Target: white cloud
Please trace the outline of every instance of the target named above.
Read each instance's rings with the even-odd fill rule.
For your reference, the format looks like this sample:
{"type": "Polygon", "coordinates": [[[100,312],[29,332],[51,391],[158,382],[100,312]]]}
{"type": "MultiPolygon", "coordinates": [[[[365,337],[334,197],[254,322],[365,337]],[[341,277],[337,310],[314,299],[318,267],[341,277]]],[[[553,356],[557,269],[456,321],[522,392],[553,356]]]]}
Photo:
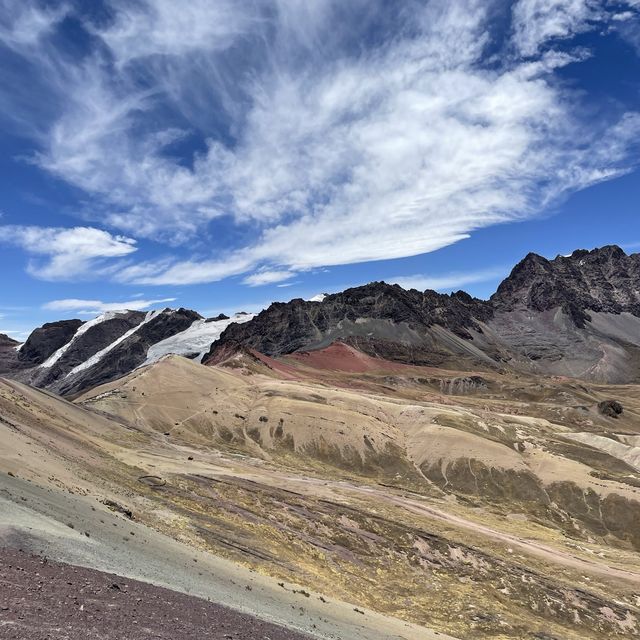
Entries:
{"type": "Polygon", "coordinates": [[[636,1],[632,6],[634,10],[621,13],[614,16],[616,22],[614,28],[621,38],[629,44],[635,50],[636,54],[640,56],[640,1],[636,1]]]}
{"type": "Polygon", "coordinates": [[[423,274],[391,277],[385,279],[388,283],[397,284],[406,289],[416,289],[422,291],[429,289],[437,291],[448,291],[460,289],[466,285],[471,284],[496,280],[504,277],[508,273],[509,269],[499,268],[480,270],[472,272],[454,272],[446,274],[434,276],[423,274]]]}
{"type": "Polygon", "coordinates": [[[569,39],[576,35],[602,26],[609,22],[623,22],[633,17],[634,12],[622,10],[620,8],[637,8],[640,4],[635,0],[623,0],[614,3],[606,0],[518,0],[513,7],[513,41],[519,53],[526,56],[536,55],[540,50],[555,40],[569,39]]]}
{"type": "MultiPolygon", "coordinates": [[[[115,20],[106,26],[89,25],[106,48],[73,67],[48,63],[58,55],[50,42],[21,49],[33,64],[46,65],[51,90],[64,97],[63,108],[50,125],[37,158],[40,166],[93,196],[92,203],[106,223],[130,235],[180,244],[235,225],[243,230],[244,246],[198,259],[167,258],[128,266],[114,275],[119,281],[158,285],[208,282],[251,272],[246,284],[256,285],[282,274],[323,266],[404,257],[432,251],[465,238],[477,228],[532,217],[569,193],[625,172],[631,159],[630,146],[640,127],[637,114],[598,123],[582,121],[576,95],[552,77],[556,69],[586,56],[544,50],[548,42],[584,31],[602,17],[602,3],[591,0],[518,0],[513,9],[512,41],[520,55],[496,64],[484,64],[493,22],[488,3],[477,0],[414,3],[390,16],[379,2],[268,0],[264,3],[197,0],[186,5],[165,0],[148,0],[134,4],[114,0],[115,20]],[[353,48],[366,24],[379,19],[390,36],[374,46],[353,48]],[[177,159],[172,149],[197,133],[202,146],[189,157],[177,159]]],[[[59,274],[65,267],[53,264],[33,272],[59,274]]]]}
{"type": "Polygon", "coordinates": [[[248,276],[243,280],[243,283],[253,287],[282,282],[295,276],[297,273],[287,270],[262,270],[248,276]]]}
{"type": "Polygon", "coordinates": [[[103,230],[90,227],[61,228],[11,225],[0,226],[0,243],[15,245],[24,249],[27,253],[37,257],[30,261],[28,269],[32,275],[47,280],[70,280],[97,275],[102,270],[108,270],[107,260],[126,256],[136,251],[135,240],[120,235],[115,236],[103,230]]]}
{"type": "Polygon", "coordinates": [[[26,2],[17,2],[13,0],[0,0],[0,39],[5,45],[19,50],[25,47],[36,45],[40,39],[50,33],[69,11],[67,4],[62,2],[58,7],[39,7],[26,2]]]}
{"type": "Polygon", "coordinates": [[[108,311],[131,310],[145,310],[155,305],[163,303],[174,302],[177,298],[162,298],[164,299],[145,300],[137,299],[120,302],[104,302],[99,300],[67,299],[54,300],[44,304],[42,309],[60,311],[74,311],[82,315],[94,315],[108,311]]]}
{"type": "Polygon", "coordinates": [[[514,42],[520,53],[529,56],[535,55],[549,40],[567,38],[583,31],[590,30],[593,26],[593,22],[599,19],[601,2],[597,0],[518,0],[513,7],[513,20],[514,42]]]}
{"type": "Polygon", "coordinates": [[[192,284],[218,281],[231,276],[243,274],[252,268],[255,263],[249,256],[240,252],[230,255],[225,259],[205,261],[190,261],[176,262],[164,260],[145,262],[121,269],[116,275],[117,280],[121,282],[153,285],[172,284],[192,284]]]}
{"type": "Polygon", "coordinates": [[[119,64],[125,64],[133,60],[153,56],[178,56],[225,49],[233,43],[236,38],[246,33],[250,26],[251,15],[235,0],[194,0],[178,5],[172,0],[145,0],[137,5],[127,0],[111,0],[115,11],[115,21],[105,30],[96,32],[115,54],[119,64]]]}

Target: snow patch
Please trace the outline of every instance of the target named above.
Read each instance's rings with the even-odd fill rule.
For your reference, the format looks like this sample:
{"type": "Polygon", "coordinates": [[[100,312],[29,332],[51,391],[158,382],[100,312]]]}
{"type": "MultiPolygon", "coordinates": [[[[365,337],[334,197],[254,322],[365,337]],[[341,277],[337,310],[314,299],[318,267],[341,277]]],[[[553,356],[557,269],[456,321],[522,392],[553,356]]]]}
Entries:
{"type": "Polygon", "coordinates": [[[187,329],[155,344],[149,348],[146,361],[140,366],[145,366],[156,362],[166,355],[172,354],[185,356],[198,353],[197,361],[200,362],[209,349],[212,343],[219,338],[224,329],[232,323],[242,323],[247,322],[253,318],[255,314],[236,314],[230,319],[211,321],[197,320],[187,329]]]}
{"type": "Polygon", "coordinates": [[[323,301],[327,296],[327,294],[318,294],[308,299],[310,300],[307,301],[314,302],[323,302],[323,301]]]}
{"type": "Polygon", "coordinates": [[[154,310],[147,313],[143,321],[117,338],[114,342],[92,356],[84,362],[73,368],[65,377],[65,379],[81,371],[88,369],[98,363],[104,356],[129,337],[138,331],[143,326],[163,312],[163,310],[154,310]]]}
{"type": "Polygon", "coordinates": [[[119,314],[126,313],[126,311],[108,311],[85,323],[78,328],[71,340],[61,347],[48,358],[45,362],[40,365],[43,368],[49,368],[58,361],[77,339],[93,327],[101,323],[114,318],[119,314]]]}

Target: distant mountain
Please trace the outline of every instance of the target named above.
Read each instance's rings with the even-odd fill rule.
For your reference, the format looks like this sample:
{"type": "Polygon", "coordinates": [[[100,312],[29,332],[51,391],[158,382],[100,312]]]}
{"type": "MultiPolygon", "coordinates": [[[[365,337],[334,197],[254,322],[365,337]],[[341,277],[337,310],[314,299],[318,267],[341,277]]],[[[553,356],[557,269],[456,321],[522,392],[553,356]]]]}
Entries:
{"type": "Polygon", "coordinates": [[[18,347],[19,343],[5,334],[0,334],[0,376],[3,370],[6,372],[10,371],[16,367],[18,362],[18,355],[16,349],[18,347]]]}
{"type": "Polygon", "coordinates": [[[461,291],[449,295],[429,291],[408,290],[379,281],[310,300],[295,299],[287,303],[274,303],[257,315],[240,314],[204,319],[197,312],[183,309],[146,312],[132,311],[109,312],[87,322],[68,319],[38,327],[20,347],[7,336],[0,337],[0,373],[68,396],[117,378],[171,353],[214,363],[230,358],[230,354],[250,350],[275,358],[293,353],[322,349],[336,342],[345,343],[369,355],[408,364],[427,365],[459,370],[509,370],[620,383],[640,380],[640,254],[628,255],[616,245],[588,251],[582,250],[550,260],[532,253],[517,264],[489,301],[476,299],[461,291]]]}
{"type": "Polygon", "coordinates": [[[489,301],[478,300],[463,292],[446,295],[430,291],[420,292],[378,282],[331,295],[316,303],[297,299],[285,304],[275,303],[242,326],[230,325],[212,347],[208,357],[215,361],[218,350],[229,352],[230,345],[238,344],[275,357],[298,351],[322,348],[337,340],[353,345],[368,354],[407,363],[459,368],[503,368],[613,382],[640,380],[640,253],[628,256],[620,247],[608,246],[593,251],[579,250],[568,256],[549,260],[531,253],[514,268],[489,301]]]}
{"type": "Polygon", "coordinates": [[[487,336],[513,368],[542,373],[563,375],[603,382],[627,382],[640,380],[640,254],[628,255],[616,245],[590,251],[582,250],[550,260],[531,254],[518,264],[490,300],[494,313],[487,336]]]}
{"type": "Polygon", "coordinates": [[[34,330],[20,349],[20,361],[26,364],[39,365],[46,361],[52,354],[69,342],[83,324],[81,320],[75,319],[47,323],[34,330]]]}
{"type": "Polygon", "coordinates": [[[66,320],[46,324],[32,332],[26,342],[17,349],[18,343],[8,338],[0,339],[0,374],[17,378],[35,386],[48,389],[61,394],[70,395],[128,374],[139,366],[153,362],[169,352],[190,357],[201,357],[229,323],[248,321],[253,316],[243,315],[230,319],[226,317],[207,321],[194,311],[182,309],[167,309],[149,312],[129,311],[107,312],[90,321],[66,320]]]}
{"type": "Polygon", "coordinates": [[[622,249],[616,246],[607,246],[593,251],[578,250],[569,256],[559,256],[553,260],[548,260],[538,255],[531,253],[515,267],[510,275],[500,286],[490,300],[496,310],[509,311],[524,308],[540,312],[560,308],[571,317],[576,325],[583,328],[591,319],[589,311],[615,314],[628,313],[640,317],[640,254],[626,255],[622,249]]]}
{"type": "Polygon", "coordinates": [[[17,370],[21,368],[21,364],[18,360],[18,355],[17,350],[19,343],[5,334],[0,334],[0,376],[17,370]]]}
{"type": "Polygon", "coordinates": [[[372,355],[419,364],[447,364],[454,351],[457,359],[466,348],[469,361],[483,356],[471,346],[472,331],[481,332],[480,322],[491,317],[492,311],[490,304],[460,292],[448,296],[429,291],[423,293],[380,282],[376,282],[327,296],[320,302],[295,299],[288,303],[275,303],[257,315],[251,322],[241,325],[230,325],[222,334],[220,340],[212,346],[210,357],[227,342],[238,343],[270,356],[277,356],[297,351],[323,348],[338,340],[349,343],[372,355]],[[459,346],[453,351],[444,344],[440,335],[444,333],[459,346]]]}

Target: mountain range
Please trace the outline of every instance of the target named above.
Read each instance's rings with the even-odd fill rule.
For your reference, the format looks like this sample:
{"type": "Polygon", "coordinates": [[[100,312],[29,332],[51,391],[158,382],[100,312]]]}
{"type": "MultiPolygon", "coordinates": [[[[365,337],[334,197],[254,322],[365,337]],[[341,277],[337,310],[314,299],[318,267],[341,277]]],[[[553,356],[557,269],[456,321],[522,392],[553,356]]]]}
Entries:
{"type": "Polygon", "coordinates": [[[295,352],[321,350],[334,343],[345,343],[370,356],[403,363],[453,369],[502,370],[569,377],[619,384],[640,379],[640,254],[627,255],[619,246],[607,246],[589,251],[581,250],[549,260],[532,252],[519,262],[489,300],[480,300],[460,291],[448,295],[429,290],[422,292],[379,281],[311,300],[295,299],[285,303],[274,303],[255,316],[244,314],[205,319],[196,312],[184,309],[145,312],[133,311],[109,312],[87,322],[73,319],[44,324],[21,345],[4,336],[0,337],[0,374],[68,396],[122,376],[171,352],[214,364],[244,348],[274,359],[295,352]]]}
{"type": "MultiPolygon", "coordinates": [[[[65,319],[38,327],[23,344],[0,337],[0,549],[29,550],[59,562],[106,572],[101,598],[122,603],[137,579],[207,598],[322,640],[463,639],[605,640],[640,635],[640,387],[640,324],[638,255],[627,255],[616,246],[549,259],[530,253],[516,266],[488,301],[460,292],[447,295],[376,282],[328,295],[273,304],[259,313],[205,318],[191,309],[107,312],[89,321],[65,319]]],[[[96,613],[97,600],[72,581],[83,575],[73,567],[59,585],[73,596],[54,593],[53,600],[83,616],[96,613]]],[[[40,584],[44,564],[24,572],[29,558],[17,556],[24,584],[40,584]]],[[[26,629],[22,599],[15,595],[10,613],[26,629]]],[[[138,599],[126,609],[139,621],[138,599]]],[[[8,575],[0,555],[0,576],[8,575]]],[[[234,630],[217,628],[223,638],[234,630]]],[[[33,607],[42,606],[29,591],[33,607]]]]}

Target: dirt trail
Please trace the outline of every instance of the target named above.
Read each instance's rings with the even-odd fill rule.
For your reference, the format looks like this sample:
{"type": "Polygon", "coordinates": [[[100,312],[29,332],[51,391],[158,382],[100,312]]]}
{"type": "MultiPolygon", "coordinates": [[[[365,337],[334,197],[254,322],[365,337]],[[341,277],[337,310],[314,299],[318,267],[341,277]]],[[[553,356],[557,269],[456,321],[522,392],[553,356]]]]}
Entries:
{"type": "Polygon", "coordinates": [[[261,473],[257,470],[247,473],[228,474],[273,485],[285,482],[291,487],[312,486],[334,497],[340,497],[347,493],[373,496],[380,501],[400,507],[417,514],[438,520],[472,532],[481,534],[492,540],[505,543],[508,547],[514,547],[556,565],[610,579],[620,579],[635,584],[640,584],[640,573],[612,566],[600,561],[590,561],[537,541],[524,539],[508,533],[504,533],[475,521],[447,512],[413,499],[371,487],[343,481],[335,481],[306,477],[298,477],[276,472],[272,473],[261,473]]]}
{"type": "Polygon", "coordinates": [[[460,516],[446,512],[412,499],[395,495],[368,487],[359,487],[351,484],[347,486],[350,491],[364,493],[375,496],[382,501],[402,507],[414,513],[439,520],[485,536],[493,540],[503,542],[511,547],[516,547],[525,552],[541,558],[557,565],[607,578],[612,578],[625,580],[635,584],[640,584],[640,573],[610,566],[602,562],[593,562],[578,557],[572,554],[536,541],[523,539],[508,533],[501,532],[475,521],[468,520],[460,516]]]}
{"type": "Polygon", "coordinates": [[[449,513],[444,512],[409,499],[396,499],[392,496],[385,496],[386,500],[402,506],[413,512],[435,518],[487,536],[494,540],[500,541],[558,565],[608,578],[622,579],[633,583],[640,584],[640,573],[617,568],[600,562],[592,562],[538,542],[519,538],[510,534],[504,533],[480,524],[449,513]]]}

